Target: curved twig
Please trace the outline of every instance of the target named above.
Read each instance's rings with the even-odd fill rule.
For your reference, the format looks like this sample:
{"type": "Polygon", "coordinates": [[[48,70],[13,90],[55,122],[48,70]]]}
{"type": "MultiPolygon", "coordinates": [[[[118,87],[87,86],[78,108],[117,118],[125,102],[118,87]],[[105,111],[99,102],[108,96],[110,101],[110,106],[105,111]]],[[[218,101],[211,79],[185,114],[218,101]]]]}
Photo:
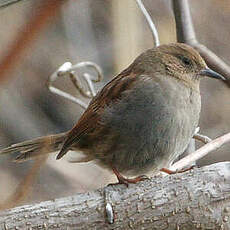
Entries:
{"type": "Polygon", "coordinates": [[[156,47],[160,45],[159,37],[158,32],[155,25],[152,20],[143,3],[142,4],[142,0],[136,0],[136,1],[138,5],[138,6],[142,12],[145,17],[148,24],[152,33],[152,34],[154,41],[154,46],[156,46],[156,47]]]}
{"type": "Polygon", "coordinates": [[[59,89],[53,86],[53,83],[60,77],[70,77],[71,80],[75,87],[83,97],[90,98],[94,97],[96,94],[93,86],[93,82],[98,82],[102,80],[103,76],[102,70],[99,66],[92,62],[81,62],[74,65],[73,66],[70,62],[66,62],[57,70],[52,74],[48,80],[48,88],[51,92],[71,101],[77,104],[83,108],[84,109],[88,108],[86,103],[85,103],[81,100],[75,97],[70,94],[59,89]],[[86,90],[81,83],[81,81],[80,77],[75,74],[76,70],[83,67],[87,67],[91,68],[97,73],[96,77],[95,77],[88,73],[84,73],[82,77],[82,78],[85,82],[87,86],[86,90]]]}
{"type": "Polygon", "coordinates": [[[202,142],[202,143],[206,144],[212,141],[212,139],[211,139],[207,136],[197,133],[195,134],[194,134],[193,138],[197,140],[202,142]]]}

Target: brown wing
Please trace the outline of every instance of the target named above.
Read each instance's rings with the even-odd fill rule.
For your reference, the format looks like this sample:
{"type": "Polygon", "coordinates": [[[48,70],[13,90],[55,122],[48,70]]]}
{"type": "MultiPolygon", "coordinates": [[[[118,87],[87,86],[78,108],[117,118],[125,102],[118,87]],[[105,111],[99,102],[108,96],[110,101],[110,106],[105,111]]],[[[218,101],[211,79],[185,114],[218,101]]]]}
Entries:
{"type": "Polygon", "coordinates": [[[136,74],[131,72],[131,66],[125,70],[108,83],[103,88],[95,97],[91,102],[86,110],[81,117],[77,123],[70,131],[65,141],[61,150],[57,156],[58,160],[66,154],[73,144],[75,144],[79,141],[82,136],[88,133],[95,128],[96,125],[105,106],[109,105],[120,98],[123,92],[127,90],[132,86],[136,79],[136,74]]]}

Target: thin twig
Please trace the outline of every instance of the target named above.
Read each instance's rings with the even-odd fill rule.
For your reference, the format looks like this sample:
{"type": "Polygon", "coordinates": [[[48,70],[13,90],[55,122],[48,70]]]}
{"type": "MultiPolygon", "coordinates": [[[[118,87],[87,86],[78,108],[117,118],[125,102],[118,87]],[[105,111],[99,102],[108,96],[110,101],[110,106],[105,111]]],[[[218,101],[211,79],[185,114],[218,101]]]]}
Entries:
{"type": "Polygon", "coordinates": [[[81,81],[80,80],[78,75],[77,74],[69,73],[69,76],[72,82],[75,87],[79,92],[81,95],[87,98],[91,98],[92,96],[90,91],[84,89],[84,88],[81,81]]]}
{"type": "Polygon", "coordinates": [[[70,62],[66,62],[56,71],[52,74],[48,80],[48,89],[53,93],[71,101],[72,102],[77,104],[84,109],[88,108],[87,107],[87,104],[86,104],[79,99],[75,97],[70,94],[63,91],[57,88],[52,85],[57,79],[58,77],[65,76],[66,73],[68,72],[72,65],[70,62]]]}
{"type": "Polygon", "coordinates": [[[99,66],[93,62],[87,61],[83,61],[85,62],[80,62],[76,64],[71,67],[71,71],[75,71],[80,68],[84,67],[88,67],[94,69],[97,74],[96,78],[91,77],[93,78],[91,80],[94,82],[100,82],[103,78],[103,73],[101,68],[99,67],[101,66],[99,66]]]}
{"type": "Polygon", "coordinates": [[[193,138],[197,140],[202,142],[202,143],[206,144],[212,141],[212,139],[211,139],[207,136],[197,133],[195,134],[194,134],[193,138]]]}
{"type": "Polygon", "coordinates": [[[52,74],[48,80],[48,87],[51,92],[75,103],[82,107],[84,109],[88,108],[86,103],[85,103],[81,100],[75,97],[70,94],[59,89],[53,86],[53,84],[58,78],[63,77],[70,77],[71,80],[75,87],[83,97],[90,98],[94,97],[96,94],[93,86],[93,82],[98,82],[102,80],[103,76],[103,74],[101,68],[96,64],[92,62],[81,62],[74,65],[73,66],[70,62],[66,62],[56,71],[52,74]],[[79,77],[81,76],[76,75],[76,71],[82,67],[91,68],[96,72],[96,77],[95,77],[88,73],[83,73],[83,74],[82,78],[79,77]],[[87,86],[87,90],[81,83],[81,79],[84,80],[87,86]]]}
{"type": "Polygon", "coordinates": [[[87,73],[85,73],[84,72],[83,77],[85,80],[89,89],[90,94],[91,92],[91,97],[97,96],[96,95],[96,94],[93,83],[92,82],[91,76],[87,73]]]}
{"type": "Polygon", "coordinates": [[[206,155],[212,151],[216,150],[222,146],[222,145],[227,143],[230,142],[230,133],[228,133],[214,140],[213,140],[199,149],[185,157],[174,164],[170,167],[170,170],[174,171],[183,169],[184,168],[191,164],[193,162],[198,160],[206,155]]]}
{"type": "Polygon", "coordinates": [[[188,44],[197,50],[205,60],[208,66],[221,74],[228,80],[223,82],[229,86],[230,86],[230,66],[227,64],[210,50],[208,48],[201,44],[197,41],[193,26],[191,14],[190,15],[189,1],[187,0],[172,0],[172,4],[175,17],[177,36],[178,43],[179,42],[186,43],[188,44]]]}
{"type": "Polygon", "coordinates": [[[79,99],[59,89],[55,87],[51,86],[49,86],[49,90],[53,93],[62,97],[69,100],[74,103],[77,104],[84,109],[88,108],[87,107],[87,104],[83,102],[79,99]]]}
{"type": "Polygon", "coordinates": [[[146,19],[146,22],[147,20],[149,26],[152,33],[152,34],[154,41],[154,46],[156,46],[156,47],[160,45],[159,37],[158,32],[155,25],[152,20],[152,19],[146,9],[143,3],[142,4],[142,0],[136,0],[136,1],[138,5],[138,6],[142,12],[146,19]]]}

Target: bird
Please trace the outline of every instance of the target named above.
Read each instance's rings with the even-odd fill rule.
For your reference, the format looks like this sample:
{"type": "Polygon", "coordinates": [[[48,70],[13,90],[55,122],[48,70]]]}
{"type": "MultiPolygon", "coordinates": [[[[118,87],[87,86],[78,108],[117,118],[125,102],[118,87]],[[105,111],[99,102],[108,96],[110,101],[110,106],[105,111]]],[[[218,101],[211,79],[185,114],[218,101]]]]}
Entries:
{"type": "Polygon", "coordinates": [[[72,129],[68,132],[42,137],[12,145],[0,151],[0,155],[16,152],[21,152],[15,160],[20,162],[59,150],[56,159],[61,159],[70,150],[83,152],[83,156],[76,160],[77,163],[95,160],[100,166],[114,172],[120,184],[136,183],[145,179],[145,174],[149,172],[156,172],[171,165],[175,159],[184,152],[194,134],[199,121],[201,107],[200,80],[207,77],[225,80],[223,76],[209,68],[198,52],[190,46],[182,43],[172,43],[158,46],[147,50],[141,54],[124,70],[105,85],[91,101],[85,111],[72,129]]]}

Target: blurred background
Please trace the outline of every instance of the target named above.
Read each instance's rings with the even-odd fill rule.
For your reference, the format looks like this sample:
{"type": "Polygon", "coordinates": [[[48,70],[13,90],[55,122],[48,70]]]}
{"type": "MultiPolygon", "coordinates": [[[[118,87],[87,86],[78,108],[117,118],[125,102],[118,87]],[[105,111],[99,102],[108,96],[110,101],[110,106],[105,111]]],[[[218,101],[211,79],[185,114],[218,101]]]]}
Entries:
{"type": "MultiPolygon", "coordinates": [[[[49,10],[45,6],[49,1],[25,0],[0,10],[0,148],[6,147],[11,144],[45,135],[57,133],[69,130],[79,118],[83,111],[79,106],[48,91],[46,85],[48,77],[61,65],[68,60],[74,63],[85,61],[93,61],[102,67],[105,76],[103,82],[94,85],[98,91],[106,82],[130,64],[135,57],[145,50],[153,46],[152,36],[145,20],[134,0],[67,0],[49,10]],[[40,14],[40,22],[42,23],[42,13],[44,9],[51,15],[41,29],[34,33],[31,32],[30,23],[33,23],[33,18],[40,14]],[[10,52],[17,50],[21,46],[22,52],[8,59],[9,63],[2,63],[10,52]],[[19,37],[27,33],[26,41],[22,42],[19,37]]],[[[68,163],[66,159],[55,161],[55,154],[51,154],[48,160],[41,166],[40,170],[34,170],[34,176],[25,188],[28,192],[21,203],[28,203],[56,198],[90,190],[104,186],[115,181],[114,176],[109,172],[100,168],[93,163],[77,164],[68,163]]],[[[196,0],[190,1],[191,11],[198,40],[205,45],[230,64],[230,48],[229,44],[230,34],[229,26],[230,20],[230,0],[196,0]]],[[[230,91],[222,82],[205,79],[201,84],[202,104],[202,110],[200,122],[201,133],[213,138],[230,131],[230,91]]],[[[9,199],[23,181],[33,165],[33,161],[17,164],[11,161],[15,156],[0,156],[0,205],[9,199]]],[[[176,41],[175,23],[169,0],[143,0],[144,4],[152,17],[158,29],[161,44],[168,43],[176,41]]],[[[200,165],[209,164],[230,159],[229,144],[201,160],[200,165]]],[[[60,88],[77,96],[77,92],[68,79],[60,79],[56,85],[60,88]]]]}

